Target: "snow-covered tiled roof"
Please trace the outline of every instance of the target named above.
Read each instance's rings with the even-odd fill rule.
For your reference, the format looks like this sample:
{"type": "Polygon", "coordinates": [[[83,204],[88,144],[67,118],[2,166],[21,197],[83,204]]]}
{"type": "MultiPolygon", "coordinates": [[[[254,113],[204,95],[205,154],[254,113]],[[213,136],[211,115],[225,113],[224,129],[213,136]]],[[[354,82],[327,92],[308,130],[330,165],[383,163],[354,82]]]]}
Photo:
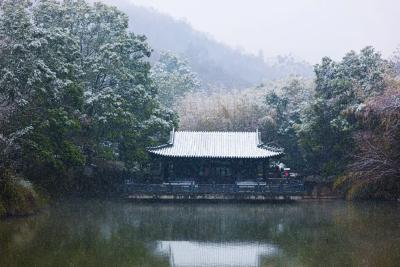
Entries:
{"type": "Polygon", "coordinates": [[[156,147],[153,147],[148,149],[150,153],[162,156],[177,157],[190,157],[213,158],[266,158],[275,157],[283,154],[283,150],[265,146],[262,143],[258,131],[254,132],[203,132],[173,131],[171,134],[170,143],[156,147]]]}

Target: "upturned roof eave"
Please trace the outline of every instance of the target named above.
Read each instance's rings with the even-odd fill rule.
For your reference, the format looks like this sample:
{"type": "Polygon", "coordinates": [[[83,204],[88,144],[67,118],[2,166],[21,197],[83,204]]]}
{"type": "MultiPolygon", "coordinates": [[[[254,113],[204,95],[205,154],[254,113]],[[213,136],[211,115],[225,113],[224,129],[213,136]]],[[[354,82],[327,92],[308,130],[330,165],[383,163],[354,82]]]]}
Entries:
{"type": "Polygon", "coordinates": [[[282,152],[278,152],[280,153],[274,155],[256,156],[228,156],[208,155],[182,155],[170,154],[158,153],[154,151],[149,150],[148,152],[156,156],[168,158],[199,158],[218,159],[251,159],[274,158],[278,158],[284,155],[284,153],[282,152]]]}
{"type": "Polygon", "coordinates": [[[274,158],[281,157],[283,154],[283,149],[266,145],[261,140],[261,136],[258,130],[254,132],[177,132],[171,131],[169,142],[158,146],[148,147],[147,151],[152,154],[162,157],[185,158],[210,158],[241,159],[274,158]],[[230,140],[228,143],[222,139],[226,137],[230,140]],[[179,142],[175,142],[177,138],[179,138],[179,142]]]}

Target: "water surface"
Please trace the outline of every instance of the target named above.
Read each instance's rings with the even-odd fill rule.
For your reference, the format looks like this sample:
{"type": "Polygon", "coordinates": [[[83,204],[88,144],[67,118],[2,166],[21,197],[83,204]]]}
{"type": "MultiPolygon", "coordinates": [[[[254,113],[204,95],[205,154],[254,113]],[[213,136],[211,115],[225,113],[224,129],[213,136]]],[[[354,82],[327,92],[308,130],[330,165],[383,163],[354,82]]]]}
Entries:
{"type": "Polygon", "coordinates": [[[400,266],[400,205],[396,203],[349,203],[340,201],[279,204],[171,204],[152,203],[144,204],[105,201],[71,201],[55,205],[47,211],[35,216],[0,221],[0,266],[207,266],[384,266],[400,266]]]}

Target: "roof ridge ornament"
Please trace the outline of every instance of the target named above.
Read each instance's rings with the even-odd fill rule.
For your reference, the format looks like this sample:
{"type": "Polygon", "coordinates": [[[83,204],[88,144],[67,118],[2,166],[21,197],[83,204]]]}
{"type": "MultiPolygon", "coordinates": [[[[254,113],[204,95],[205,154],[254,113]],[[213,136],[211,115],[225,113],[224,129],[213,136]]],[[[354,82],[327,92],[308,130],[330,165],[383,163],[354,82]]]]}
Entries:
{"type": "Polygon", "coordinates": [[[175,128],[173,127],[172,131],[170,133],[170,138],[168,144],[173,145],[174,144],[175,134],[175,128]]]}
{"type": "Polygon", "coordinates": [[[259,132],[258,128],[256,128],[257,142],[258,147],[259,146],[263,145],[263,143],[261,139],[261,132],[259,132]]]}

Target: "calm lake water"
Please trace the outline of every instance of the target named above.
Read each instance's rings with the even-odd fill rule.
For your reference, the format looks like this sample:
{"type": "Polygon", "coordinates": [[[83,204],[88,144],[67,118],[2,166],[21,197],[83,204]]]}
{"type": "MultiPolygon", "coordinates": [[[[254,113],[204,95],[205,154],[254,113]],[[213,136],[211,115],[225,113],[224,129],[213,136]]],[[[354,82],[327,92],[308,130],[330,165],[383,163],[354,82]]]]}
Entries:
{"type": "Polygon", "coordinates": [[[120,202],[74,201],[56,205],[47,211],[35,216],[0,221],[0,266],[178,266],[355,266],[400,266],[400,203],[348,203],[340,201],[280,204],[143,204],[120,202]]]}

